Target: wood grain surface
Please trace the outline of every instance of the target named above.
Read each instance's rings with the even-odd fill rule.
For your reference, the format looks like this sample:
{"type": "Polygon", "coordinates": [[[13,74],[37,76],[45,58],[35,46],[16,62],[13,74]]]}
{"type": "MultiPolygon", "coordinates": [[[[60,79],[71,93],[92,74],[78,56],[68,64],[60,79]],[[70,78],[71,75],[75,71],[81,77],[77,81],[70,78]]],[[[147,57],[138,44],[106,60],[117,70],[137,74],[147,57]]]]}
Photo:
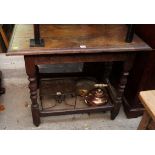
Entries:
{"type": "Polygon", "coordinates": [[[126,43],[125,40],[127,29],[126,25],[109,25],[103,24],[105,25],[40,25],[40,30],[41,38],[43,38],[45,42],[45,47],[30,47],[30,39],[34,38],[33,25],[15,25],[14,31],[8,51],[7,55],[30,55],[51,54],[62,54],[85,53],[91,53],[110,52],[143,51],[151,50],[151,48],[143,41],[135,35],[132,43],[126,43]]]}

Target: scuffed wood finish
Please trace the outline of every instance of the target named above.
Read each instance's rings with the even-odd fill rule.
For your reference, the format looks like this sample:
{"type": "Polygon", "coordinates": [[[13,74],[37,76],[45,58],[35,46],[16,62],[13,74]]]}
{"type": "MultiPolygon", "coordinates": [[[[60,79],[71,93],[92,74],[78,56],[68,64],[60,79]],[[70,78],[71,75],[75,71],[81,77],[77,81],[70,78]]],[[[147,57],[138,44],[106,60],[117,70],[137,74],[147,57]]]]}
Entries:
{"type": "Polygon", "coordinates": [[[37,90],[38,86],[37,75],[37,70],[33,60],[33,57],[24,57],[25,60],[26,72],[28,76],[28,79],[30,83],[29,84],[30,94],[30,98],[32,103],[31,107],[33,122],[36,126],[39,126],[40,122],[39,105],[37,101],[37,90]]]}
{"type": "Polygon", "coordinates": [[[24,55],[26,71],[30,82],[29,86],[30,92],[30,96],[32,103],[31,109],[32,111],[33,122],[37,127],[40,123],[40,117],[44,116],[65,114],[78,113],[89,112],[93,112],[109,110],[111,111],[111,118],[115,120],[115,118],[119,112],[125,87],[127,82],[127,77],[132,66],[136,51],[146,51],[152,49],[140,39],[136,35],[131,43],[125,43],[126,31],[127,27],[124,25],[40,25],[40,35],[43,40],[44,38],[45,47],[30,47],[30,39],[34,38],[33,29],[33,25],[16,25],[15,29],[11,44],[7,55],[24,55]],[[76,109],[73,111],[63,110],[58,112],[52,111],[48,112],[39,110],[39,105],[37,101],[37,88],[39,88],[37,72],[38,72],[37,65],[46,64],[54,64],[86,62],[105,62],[107,63],[105,78],[109,78],[110,72],[112,66],[110,64],[115,61],[122,61],[124,65],[123,66],[122,74],[118,83],[119,87],[116,89],[116,93],[112,98],[113,105],[110,107],[100,108],[76,109]]]}
{"type": "MultiPolygon", "coordinates": [[[[119,112],[125,87],[127,82],[127,77],[132,66],[135,55],[135,53],[129,54],[131,53],[125,52],[116,52],[118,53],[112,52],[108,53],[107,51],[107,53],[83,54],[76,54],[74,55],[70,54],[52,55],[54,54],[48,55],[25,55],[25,65],[27,74],[29,78],[28,78],[30,82],[29,86],[30,90],[30,96],[32,103],[32,110],[33,122],[37,127],[40,123],[40,117],[42,116],[46,116],[64,114],[78,113],[89,112],[97,112],[103,110],[111,110],[111,119],[115,119],[119,112]],[[63,63],[84,62],[108,62],[110,63],[114,61],[120,61],[124,62],[122,73],[122,76],[120,77],[119,84],[118,83],[119,87],[116,91],[117,92],[113,99],[113,107],[104,108],[98,109],[97,107],[93,109],[90,108],[86,109],[76,109],[72,111],[68,111],[64,110],[57,112],[52,111],[48,112],[41,111],[39,110],[39,106],[37,102],[37,90],[38,86],[37,83],[38,79],[37,74],[37,67],[35,66],[42,64],[56,64],[63,63]]],[[[106,75],[106,78],[109,78],[109,70],[106,75]]],[[[110,65],[108,68],[111,70],[111,69],[110,65]]]]}
{"type": "Polygon", "coordinates": [[[47,54],[61,54],[86,53],[90,53],[113,52],[120,52],[133,51],[151,50],[151,48],[146,44],[138,37],[135,34],[133,41],[130,43],[126,43],[125,40],[127,30],[127,26],[125,25],[40,25],[40,35],[43,40],[44,38],[45,46],[46,47],[30,47],[30,39],[34,38],[33,25],[16,25],[14,29],[13,37],[12,38],[7,55],[31,55],[36,54],[34,55],[47,54]],[[83,45],[87,47],[86,48],[82,48],[79,46],[83,46],[83,45]]]}

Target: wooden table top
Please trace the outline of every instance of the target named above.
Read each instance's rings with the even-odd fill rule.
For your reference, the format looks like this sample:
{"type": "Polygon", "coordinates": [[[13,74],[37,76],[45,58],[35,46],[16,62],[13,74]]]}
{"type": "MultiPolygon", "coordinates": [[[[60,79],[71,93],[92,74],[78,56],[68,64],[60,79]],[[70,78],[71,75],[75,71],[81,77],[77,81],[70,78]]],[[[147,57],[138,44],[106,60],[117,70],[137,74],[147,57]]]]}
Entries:
{"type": "Polygon", "coordinates": [[[30,55],[53,54],[61,54],[82,53],[90,53],[113,52],[124,52],[131,51],[129,52],[140,51],[147,51],[152,49],[148,45],[137,36],[135,35],[132,43],[125,43],[125,39],[127,31],[127,25],[109,25],[111,24],[105,25],[106,24],[102,25],[40,25],[40,30],[41,38],[43,38],[45,42],[45,47],[30,47],[30,39],[34,38],[33,25],[17,25],[15,26],[11,41],[9,47],[7,55],[30,55]]]}

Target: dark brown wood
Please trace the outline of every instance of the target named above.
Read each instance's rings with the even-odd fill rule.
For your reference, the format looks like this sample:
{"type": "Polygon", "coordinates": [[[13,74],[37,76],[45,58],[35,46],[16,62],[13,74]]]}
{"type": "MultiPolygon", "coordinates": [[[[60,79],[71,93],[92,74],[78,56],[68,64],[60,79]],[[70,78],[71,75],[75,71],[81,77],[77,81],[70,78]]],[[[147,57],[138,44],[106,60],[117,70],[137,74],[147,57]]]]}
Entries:
{"type": "Polygon", "coordinates": [[[130,24],[129,23],[128,28],[126,39],[126,42],[131,43],[133,39],[135,31],[135,25],[134,24],[130,24]]]}
{"type": "Polygon", "coordinates": [[[0,70],[0,95],[5,93],[5,88],[2,87],[2,72],[0,70]]]}
{"type": "Polygon", "coordinates": [[[104,70],[103,79],[106,83],[106,79],[109,79],[112,69],[113,62],[105,62],[104,65],[104,70]]]}
{"type": "Polygon", "coordinates": [[[0,35],[1,35],[3,40],[6,47],[7,49],[9,45],[9,43],[8,39],[2,27],[4,25],[0,25],[0,35]]]}
{"type": "Polygon", "coordinates": [[[39,105],[37,101],[37,86],[38,88],[37,84],[38,84],[37,80],[36,67],[33,60],[33,57],[26,57],[25,55],[24,59],[25,57],[25,62],[26,72],[28,76],[28,80],[30,81],[29,86],[30,92],[30,96],[32,103],[31,108],[33,120],[33,123],[37,126],[39,126],[40,122],[39,109],[39,105]]]}
{"type": "Polygon", "coordinates": [[[128,60],[123,63],[123,68],[120,79],[118,85],[118,90],[117,95],[115,99],[116,104],[117,103],[112,112],[112,115],[111,116],[113,120],[118,114],[121,104],[122,104],[124,91],[127,83],[127,78],[129,74],[130,69],[131,70],[133,63],[134,59],[134,55],[133,55],[129,57],[128,60]]]}
{"type": "MultiPolygon", "coordinates": [[[[30,82],[29,86],[30,90],[30,96],[32,103],[32,115],[34,124],[37,126],[40,124],[40,116],[51,115],[69,114],[76,113],[91,112],[109,110],[111,111],[111,118],[114,119],[119,112],[122,101],[123,96],[125,87],[127,82],[127,77],[132,66],[135,53],[145,50],[150,50],[152,49],[140,39],[137,36],[132,43],[125,43],[123,37],[126,31],[126,27],[118,25],[119,26],[109,25],[71,25],[42,25],[40,31],[42,36],[46,43],[44,48],[37,47],[35,48],[30,48],[26,40],[32,36],[28,37],[20,34],[20,27],[17,26],[14,35],[14,39],[12,39],[12,43],[10,46],[9,53],[6,55],[24,55],[26,71],[30,82]],[[109,108],[97,107],[90,107],[86,109],[65,110],[59,111],[40,111],[39,106],[37,102],[37,90],[38,86],[37,75],[37,65],[46,64],[74,63],[81,62],[108,62],[110,63],[120,61],[123,63],[123,69],[118,84],[118,88],[111,90],[111,94],[115,94],[111,97],[112,99],[113,109],[109,108]]],[[[111,68],[110,66],[106,76],[108,78],[111,68]]],[[[30,25],[28,28],[32,28],[30,25]]],[[[110,90],[113,87],[109,87],[110,90]]],[[[28,31],[25,30],[24,33],[28,31]]]]}
{"type": "MultiPolygon", "coordinates": [[[[2,27],[3,26],[1,23],[0,28],[0,36],[2,37],[2,41],[3,40],[6,47],[7,49],[8,47],[8,40],[4,31],[2,27]]],[[[5,93],[5,88],[2,87],[2,73],[0,70],[0,95],[5,93]]],[[[0,44],[1,44],[1,43],[0,42],[0,44]]],[[[0,47],[1,47],[1,46],[0,45],[0,47]]]]}
{"type": "Polygon", "coordinates": [[[35,41],[39,42],[40,38],[40,29],[39,24],[34,24],[34,33],[35,41]]]}
{"type": "Polygon", "coordinates": [[[34,26],[34,39],[30,39],[30,47],[44,47],[44,40],[40,38],[40,25],[38,24],[34,24],[33,28],[34,26]]]}
{"type": "Polygon", "coordinates": [[[30,38],[33,38],[33,25],[16,25],[14,31],[14,32],[10,46],[7,55],[25,55],[58,54],[65,54],[90,53],[115,52],[133,52],[137,51],[141,52],[143,50],[151,50],[151,48],[138,37],[135,34],[134,39],[134,41],[129,44],[124,41],[124,36],[126,36],[126,33],[127,29],[126,25],[40,25],[40,30],[41,36],[45,43],[45,47],[34,47],[36,48],[29,47],[29,42],[30,38]]]}
{"type": "Polygon", "coordinates": [[[14,24],[0,24],[0,47],[3,52],[7,52],[7,50],[9,46],[10,39],[12,35],[13,27],[14,29],[14,24]]]}
{"type": "MultiPolygon", "coordinates": [[[[118,61],[122,61],[124,62],[124,66],[122,75],[121,77],[119,86],[117,94],[115,97],[115,100],[113,101],[114,105],[114,109],[112,109],[112,113],[111,117],[113,120],[117,116],[119,112],[125,86],[127,80],[126,76],[130,73],[128,73],[131,67],[133,60],[135,54],[129,54],[128,52],[124,53],[113,53],[109,52],[111,53],[93,54],[80,54],[74,55],[70,54],[60,55],[48,55],[25,56],[25,59],[26,71],[29,77],[30,85],[29,85],[31,97],[32,105],[32,112],[33,120],[35,125],[38,126],[40,121],[39,116],[39,106],[37,102],[37,77],[36,70],[37,72],[36,65],[45,64],[55,64],[64,63],[83,62],[91,62],[104,61],[108,62],[118,61]]],[[[87,111],[88,110],[79,110],[77,109],[77,113],[85,111],[87,111]]],[[[53,112],[52,111],[51,115],[55,115],[57,113],[53,112]]],[[[68,112],[68,114],[71,113],[73,112],[68,112]]],[[[59,112],[62,113],[66,113],[64,112],[59,112]]],[[[72,111],[75,112],[76,111],[76,110],[72,111]]],[[[46,115],[49,115],[49,111],[48,114],[46,115]]],[[[90,113],[91,111],[91,110],[89,111],[90,113]]]]}
{"type": "MultiPolygon", "coordinates": [[[[145,90],[150,90],[155,89],[155,52],[153,51],[151,52],[146,52],[138,53],[135,60],[133,68],[131,71],[130,77],[128,81],[127,87],[125,91],[125,95],[126,101],[124,102],[124,106],[125,112],[128,118],[132,118],[137,117],[143,114],[144,109],[138,98],[138,95],[140,91],[145,90]]],[[[149,45],[153,48],[154,51],[155,47],[155,24],[143,24],[141,25],[136,25],[136,27],[135,32],[149,45]]]]}
{"type": "MultiPolygon", "coordinates": [[[[94,54],[96,53],[90,54],[91,53],[85,54],[76,54],[72,55],[74,54],[56,55],[45,55],[35,56],[33,57],[35,62],[35,64],[39,65],[40,64],[57,64],[72,63],[77,62],[75,63],[79,62],[77,63],[84,62],[101,62],[108,61],[106,62],[121,61],[125,61],[129,59],[130,59],[131,55],[131,54],[127,52],[125,53],[120,53],[122,52],[115,54],[117,53],[110,53],[112,52],[108,53],[109,52],[105,53],[97,54],[99,53],[94,54]],[[117,56],[117,57],[115,56],[116,54],[117,56]]],[[[135,55],[134,52],[133,55],[135,55]]]]}
{"type": "Polygon", "coordinates": [[[51,110],[47,111],[49,110],[40,111],[40,116],[44,117],[49,116],[54,116],[65,115],[74,114],[87,113],[102,112],[109,110],[112,110],[113,109],[113,105],[108,104],[104,106],[93,107],[81,108],[71,109],[55,110],[51,110]]]}

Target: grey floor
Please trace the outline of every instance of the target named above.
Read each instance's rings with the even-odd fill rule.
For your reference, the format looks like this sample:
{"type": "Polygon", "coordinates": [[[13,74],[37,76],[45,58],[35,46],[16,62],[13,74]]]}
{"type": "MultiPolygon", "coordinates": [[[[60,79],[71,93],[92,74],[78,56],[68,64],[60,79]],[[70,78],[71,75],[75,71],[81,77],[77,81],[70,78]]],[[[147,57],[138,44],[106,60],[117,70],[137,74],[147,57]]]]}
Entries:
{"type": "Polygon", "coordinates": [[[41,124],[39,127],[35,127],[32,122],[30,107],[31,103],[29,97],[28,82],[25,70],[24,64],[24,60],[22,56],[18,56],[14,57],[8,56],[6,58],[5,54],[0,54],[0,69],[3,73],[3,84],[6,89],[6,93],[0,97],[0,103],[5,106],[5,110],[2,112],[0,112],[0,129],[37,129],[43,129],[47,130],[58,129],[82,129],[89,130],[87,129],[110,130],[115,130],[113,129],[122,130],[135,130],[140,122],[141,117],[133,119],[127,119],[124,113],[122,107],[119,114],[115,120],[110,120],[110,112],[87,115],[89,114],[70,115],[64,116],[55,116],[51,117],[41,118],[41,124]]]}

